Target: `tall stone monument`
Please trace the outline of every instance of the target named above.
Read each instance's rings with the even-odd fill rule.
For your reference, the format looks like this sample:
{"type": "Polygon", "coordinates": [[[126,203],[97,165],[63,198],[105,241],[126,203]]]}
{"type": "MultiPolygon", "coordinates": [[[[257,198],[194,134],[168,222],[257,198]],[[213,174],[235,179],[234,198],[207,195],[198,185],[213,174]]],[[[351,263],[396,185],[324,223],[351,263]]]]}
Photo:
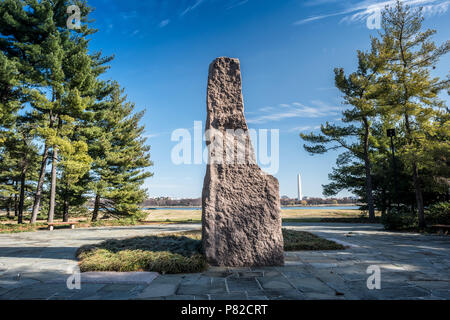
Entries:
{"type": "Polygon", "coordinates": [[[209,67],[207,98],[207,119],[205,129],[209,151],[209,160],[204,181],[202,199],[202,234],[204,251],[209,264],[217,266],[270,266],[283,265],[284,261],[279,192],[279,185],[277,179],[263,172],[256,163],[253,149],[249,136],[244,111],[241,83],[240,63],[238,59],[222,57],[214,60],[209,67]]]}

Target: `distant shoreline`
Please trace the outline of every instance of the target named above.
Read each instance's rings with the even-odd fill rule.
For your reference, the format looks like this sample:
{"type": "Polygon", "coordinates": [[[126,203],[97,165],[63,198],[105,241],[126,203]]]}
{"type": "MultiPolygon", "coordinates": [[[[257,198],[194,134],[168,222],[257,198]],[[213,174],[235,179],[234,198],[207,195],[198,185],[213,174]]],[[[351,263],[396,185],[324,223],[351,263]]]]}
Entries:
{"type": "Polygon", "coordinates": [[[298,204],[290,205],[283,205],[280,207],[335,207],[333,206],[340,207],[346,207],[355,206],[359,206],[362,204],[356,204],[353,203],[349,204],[328,204],[310,205],[302,205],[298,204]]]}
{"type": "MultiPolygon", "coordinates": [[[[321,204],[319,205],[282,205],[281,208],[298,207],[348,207],[359,206],[362,204],[321,204]]],[[[171,209],[169,208],[179,209],[183,208],[184,209],[192,209],[194,210],[200,208],[201,210],[201,206],[149,206],[141,209],[148,210],[149,208],[154,209],[171,209]]]]}

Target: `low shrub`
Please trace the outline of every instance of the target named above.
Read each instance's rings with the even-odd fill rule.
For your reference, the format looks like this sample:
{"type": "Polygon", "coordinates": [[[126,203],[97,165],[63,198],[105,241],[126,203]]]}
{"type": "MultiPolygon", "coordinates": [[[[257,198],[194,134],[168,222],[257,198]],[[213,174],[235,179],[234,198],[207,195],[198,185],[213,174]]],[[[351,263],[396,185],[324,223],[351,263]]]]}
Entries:
{"type": "Polygon", "coordinates": [[[82,272],[89,271],[116,271],[120,272],[131,271],[151,271],[170,274],[175,273],[191,273],[204,271],[207,267],[207,263],[204,257],[201,253],[201,233],[197,232],[186,232],[168,235],[160,235],[144,237],[138,237],[121,240],[108,240],[96,245],[84,246],[78,250],[77,255],[80,261],[79,265],[82,272]]]}
{"type": "Polygon", "coordinates": [[[89,226],[92,227],[113,226],[127,226],[138,225],[139,221],[136,219],[128,217],[129,218],[111,219],[102,219],[95,221],[89,223],[89,226]]]}
{"type": "Polygon", "coordinates": [[[322,238],[310,233],[306,232],[286,229],[282,229],[284,242],[284,251],[292,251],[315,250],[337,250],[344,249],[344,246],[335,242],[322,238]]]}
{"type": "Polygon", "coordinates": [[[441,202],[434,204],[428,208],[425,212],[425,218],[427,223],[430,224],[439,224],[450,225],[450,202],[446,201],[448,202],[441,202]]]}
{"type": "Polygon", "coordinates": [[[15,224],[8,223],[6,224],[0,224],[0,233],[13,233],[28,232],[35,231],[39,229],[42,229],[46,227],[43,223],[32,224],[26,223],[21,224],[13,223],[15,224]]]}
{"type": "Polygon", "coordinates": [[[418,222],[416,213],[410,211],[409,208],[403,207],[398,208],[393,208],[382,216],[381,221],[384,226],[385,230],[405,230],[417,228],[418,222]]]}

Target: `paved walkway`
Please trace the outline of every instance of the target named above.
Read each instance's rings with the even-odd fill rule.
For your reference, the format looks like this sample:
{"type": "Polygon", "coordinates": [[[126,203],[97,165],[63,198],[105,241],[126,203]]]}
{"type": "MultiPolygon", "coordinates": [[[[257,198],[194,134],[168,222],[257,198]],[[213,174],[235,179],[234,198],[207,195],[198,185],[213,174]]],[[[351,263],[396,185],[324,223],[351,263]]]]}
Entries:
{"type": "Polygon", "coordinates": [[[199,225],[191,224],[124,227],[45,231],[30,233],[0,234],[0,299],[264,299],[450,299],[450,237],[443,236],[385,232],[379,225],[316,223],[289,223],[284,227],[312,232],[323,237],[340,242],[348,246],[347,250],[314,252],[287,252],[285,267],[245,268],[221,268],[213,267],[201,274],[161,275],[155,278],[151,273],[148,281],[140,281],[138,276],[128,280],[111,281],[110,276],[102,280],[82,282],[80,290],[67,288],[66,281],[76,266],[75,253],[79,246],[98,242],[111,238],[123,238],[148,235],[156,233],[198,229],[199,225]],[[381,271],[381,290],[368,290],[367,285],[367,268],[371,265],[378,265],[381,271]]]}

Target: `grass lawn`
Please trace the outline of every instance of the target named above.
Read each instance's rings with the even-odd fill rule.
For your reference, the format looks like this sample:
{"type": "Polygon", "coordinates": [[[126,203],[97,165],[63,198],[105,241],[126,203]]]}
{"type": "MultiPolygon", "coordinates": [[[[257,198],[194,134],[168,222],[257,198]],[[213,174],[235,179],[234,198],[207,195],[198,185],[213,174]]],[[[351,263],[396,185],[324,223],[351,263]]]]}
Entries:
{"type": "MultiPolygon", "coordinates": [[[[30,217],[29,215],[24,215],[23,221],[24,223],[19,225],[17,222],[17,218],[9,218],[0,212],[0,233],[8,233],[29,232],[43,230],[48,230],[47,220],[46,217],[38,216],[37,223],[33,225],[29,223],[30,217]]],[[[150,222],[144,222],[128,218],[116,219],[112,218],[106,219],[100,219],[95,222],[91,222],[90,216],[84,216],[80,217],[70,217],[68,221],[77,222],[76,228],[105,227],[108,226],[126,226],[147,224],[150,222]]],[[[60,229],[67,228],[67,226],[55,226],[54,229],[60,229]]],[[[53,222],[62,222],[62,218],[55,218],[53,222]]],[[[161,221],[157,223],[176,223],[174,222],[161,221]]]]}
{"type": "MultiPolygon", "coordinates": [[[[17,224],[17,219],[9,219],[5,216],[0,216],[0,233],[8,233],[29,232],[41,230],[48,230],[48,226],[45,219],[38,219],[36,224],[29,224],[29,217],[24,217],[24,224],[17,224]]],[[[100,220],[95,222],[91,222],[90,220],[85,217],[75,217],[68,220],[74,222],[79,222],[76,224],[76,228],[87,228],[91,227],[112,226],[125,226],[141,224],[139,221],[128,219],[114,219],[100,220]]],[[[56,226],[53,228],[58,229],[67,228],[67,226],[56,226]]],[[[55,219],[54,222],[62,222],[62,219],[55,219]]]]}
{"type": "Polygon", "coordinates": [[[146,220],[146,221],[159,222],[201,222],[201,210],[188,210],[190,209],[182,210],[177,210],[167,209],[163,210],[159,209],[153,210],[144,210],[148,214],[146,220]]]}
{"type": "MultiPolygon", "coordinates": [[[[121,240],[108,240],[99,244],[80,247],[77,252],[77,256],[80,261],[79,265],[82,272],[93,271],[115,271],[119,272],[130,271],[153,271],[161,273],[191,273],[205,271],[208,266],[204,257],[201,253],[201,230],[169,234],[142,237],[138,237],[121,240]]],[[[286,251],[317,250],[340,250],[345,248],[341,245],[306,232],[283,229],[284,247],[286,251]]]]}
{"type": "Polygon", "coordinates": [[[38,223],[34,225],[28,224],[16,224],[18,223],[14,221],[8,222],[10,221],[6,222],[0,223],[0,234],[3,233],[10,233],[29,232],[36,231],[41,229],[45,229],[47,227],[42,224],[43,223],[38,223]]]}
{"type": "MultiPolygon", "coordinates": [[[[100,219],[96,222],[90,222],[90,216],[76,217],[71,217],[69,221],[78,221],[77,228],[99,227],[106,226],[124,226],[156,223],[154,224],[191,223],[201,223],[201,210],[175,210],[167,209],[165,210],[158,209],[154,210],[146,210],[147,216],[144,222],[130,219],[100,219]]],[[[339,222],[362,223],[369,222],[367,218],[362,216],[362,211],[358,210],[328,209],[287,209],[282,211],[282,222],[339,222]]],[[[46,220],[46,216],[39,216],[35,226],[29,224],[29,215],[24,215],[24,224],[20,225],[17,224],[17,218],[8,218],[4,212],[0,212],[0,233],[9,233],[26,232],[42,230],[47,230],[46,220]]],[[[56,226],[55,229],[64,228],[64,226],[56,226]]],[[[62,219],[55,219],[55,222],[60,222],[62,219]]]]}
{"type": "MultiPolygon", "coordinates": [[[[286,210],[281,210],[283,222],[368,222],[368,218],[362,217],[363,211],[356,209],[352,210],[338,209],[284,209],[286,210]]],[[[176,210],[164,209],[166,210],[157,209],[155,210],[147,210],[148,215],[145,221],[158,222],[174,222],[178,223],[201,222],[201,210],[176,210]]],[[[377,213],[377,217],[379,217],[380,213],[377,213]]]]}

